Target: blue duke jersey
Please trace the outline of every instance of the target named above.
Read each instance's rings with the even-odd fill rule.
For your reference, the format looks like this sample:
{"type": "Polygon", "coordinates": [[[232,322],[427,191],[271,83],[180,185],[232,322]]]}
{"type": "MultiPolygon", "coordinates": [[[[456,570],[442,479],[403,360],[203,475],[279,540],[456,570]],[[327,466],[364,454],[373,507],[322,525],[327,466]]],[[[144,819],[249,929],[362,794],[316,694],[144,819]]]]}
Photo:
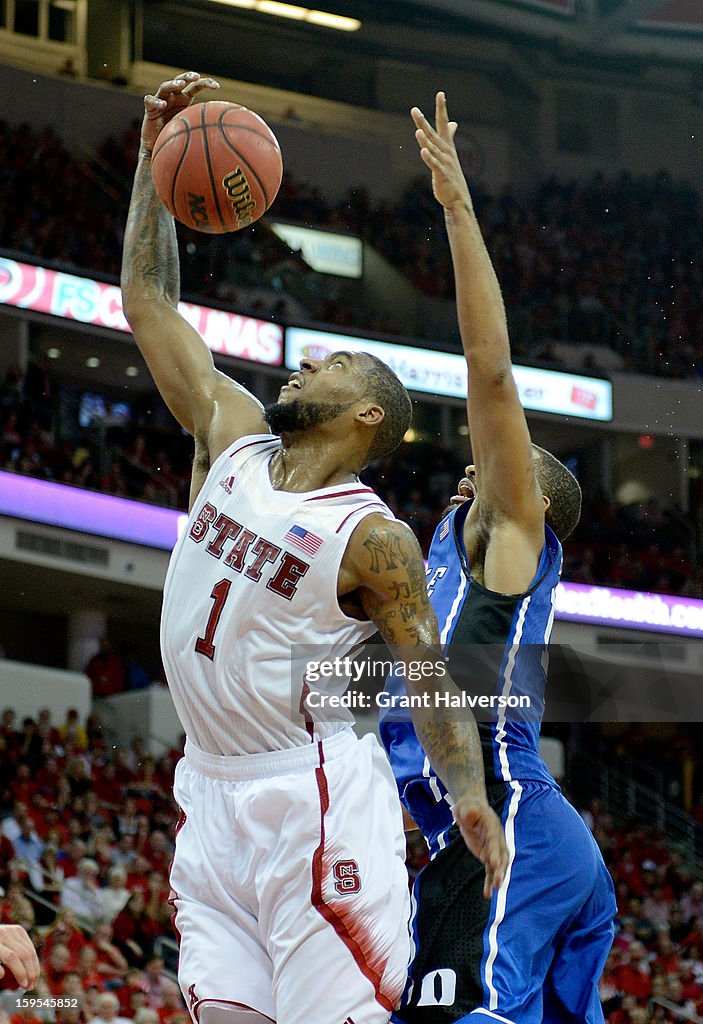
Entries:
{"type": "MultiPolygon", "coordinates": [[[[450,673],[459,686],[466,691],[530,698],[530,708],[518,722],[516,712],[495,710],[492,721],[478,723],[483,753],[486,785],[532,780],[558,788],[539,753],[539,730],[544,707],[546,652],[552,630],[555,597],[562,564],[562,548],[551,528],[545,526],[545,542],[533,582],[525,594],[503,595],[489,591],[472,578],[463,543],[463,525],[470,503],[466,502],[450,512],[438,526],[431,545],[427,571],[428,593],[437,618],[450,673]]],[[[381,711],[380,730],[403,802],[429,842],[431,856],[446,846],[447,833],[453,821],[446,789],[434,773],[414,731],[406,710],[392,707],[381,711]]],[[[385,686],[389,694],[401,695],[404,691],[403,680],[392,675],[385,686]]]]}
{"type": "Polygon", "coordinates": [[[298,494],[273,489],[269,475],[270,458],[281,446],[280,438],[267,434],[241,438],[222,453],[212,465],[172,555],[165,584],[161,626],[161,646],[166,675],[179,718],[189,738],[205,753],[220,755],[251,754],[300,746],[350,727],[342,721],[312,723],[302,704],[305,663],[291,664],[295,645],[311,646],[315,660],[345,658],[376,631],[374,625],[346,616],[338,606],[337,587],[339,568],[351,534],[365,516],[376,512],[393,519],[392,513],[371,489],[357,482],[298,494]]]}

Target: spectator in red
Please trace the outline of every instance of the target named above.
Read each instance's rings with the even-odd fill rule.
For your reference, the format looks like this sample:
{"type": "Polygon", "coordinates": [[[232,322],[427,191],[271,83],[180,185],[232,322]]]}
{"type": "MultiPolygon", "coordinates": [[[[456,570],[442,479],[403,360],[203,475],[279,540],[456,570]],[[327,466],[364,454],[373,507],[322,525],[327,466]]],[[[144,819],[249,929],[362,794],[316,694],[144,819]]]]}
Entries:
{"type": "Polygon", "coordinates": [[[85,858],[87,849],[85,843],[80,838],[74,838],[69,841],[67,851],[62,853],[58,858],[58,862],[64,873],[66,879],[72,878],[78,876],[78,868],[81,860],[85,858]]]}
{"type": "Polygon", "coordinates": [[[644,945],[639,940],[630,944],[629,950],[624,954],[623,961],[616,972],[617,983],[620,990],[625,994],[634,996],[638,1000],[645,1000],[649,998],[651,993],[651,971],[644,945]]]}
{"type": "Polygon", "coordinates": [[[19,1004],[17,1011],[9,1017],[9,1024],[45,1024],[42,1020],[36,1013],[35,1009],[31,1006],[24,1007],[19,1004]]]}
{"type": "Polygon", "coordinates": [[[662,972],[667,975],[674,974],[679,970],[680,962],[680,958],[675,948],[667,931],[663,931],[658,935],[656,955],[652,965],[654,970],[662,972]]]}
{"type": "Polygon", "coordinates": [[[692,923],[687,933],[681,941],[680,945],[683,950],[688,950],[694,947],[698,947],[703,948],[703,918],[697,917],[692,923]]]}
{"type": "Polygon", "coordinates": [[[91,658],[85,668],[85,672],[91,680],[93,697],[104,698],[124,691],[125,687],[124,672],[122,660],[114,649],[110,637],[103,637],[100,641],[99,651],[91,658]]]}
{"type": "Polygon", "coordinates": [[[173,850],[165,833],[160,830],[153,830],[150,835],[147,848],[145,854],[153,870],[159,872],[166,873],[173,856],[173,850]]]}
{"type": "Polygon", "coordinates": [[[80,952],[78,959],[77,970],[81,979],[81,983],[84,991],[92,987],[104,988],[105,976],[98,970],[97,961],[98,955],[96,949],[90,944],[86,944],[80,952]]]}
{"type": "Polygon", "coordinates": [[[63,909],[58,912],[55,923],[44,938],[43,949],[45,957],[49,957],[54,948],[58,945],[63,945],[70,951],[70,964],[72,971],[77,964],[80,951],[87,941],[83,932],[77,925],[74,912],[69,909],[63,909]]]}
{"type": "Polygon", "coordinates": [[[123,798],[122,785],[118,779],[115,765],[111,763],[105,765],[94,781],[94,791],[101,806],[109,810],[116,811],[122,804],[123,798]]]}
{"type": "Polygon", "coordinates": [[[620,856],[613,869],[613,874],[616,881],[622,881],[626,883],[631,894],[638,896],[642,896],[644,892],[644,885],[640,868],[638,864],[634,861],[632,850],[628,847],[623,849],[620,856]]]}
{"type": "Polygon", "coordinates": [[[147,986],[143,971],[132,967],[128,969],[125,975],[123,986],[115,991],[120,1001],[120,1012],[125,1016],[132,1016],[141,1007],[147,1005],[147,986]]]}
{"type": "Polygon", "coordinates": [[[10,783],[10,787],[14,800],[29,805],[38,788],[36,780],[32,779],[29,765],[26,763],[21,763],[17,766],[14,780],[10,783]]]}
{"type": "Polygon", "coordinates": [[[162,983],[162,1004],[158,1009],[160,1024],[174,1024],[174,1018],[183,1013],[185,1009],[180,989],[178,985],[170,979],[166,978],[162,983]]]}
{"type": "Polygon", "coordinates": [[[149,886],[148,881],[151,870],[151,866],[147,859],[141,855],[137,855],[128,875],[127,883],[127,887],[131,892],[140,891],[147,900],[149,890],[149,886]]]}
{"type": "Polygon", "coordinates": [[[68,947],[62,943],[55,943],[44,965],[44,973],[50,994],[55,997],[61,994],[63,984],[65,976],[73,970],[71,953],[68,947]]]}
{"type": "Polygon", "coordinates": [[[35,782],[39,793],[51,802],[55,801],[58,790],[58,785],[62,773],[56,757],[52,754],[44,758],[42,766],[37,772],[35,776],[35,782]]]}
{"type": "Polygon", "coordinates": [[[113,927],[114,941],[131,965],[143,966],[150,955],[154,940],[161,931],[160,921],[147,911],[146,901],[142,892],[138,891],[132,894],[126,906],[117,917],[113,927]]]}
{"type": "Polygon", "coordinates": [[[113,941],[113,930],[111,924],[104,922],[97,927],[92,937],[92,943],[97,953],[96,969],[101,976],[104,983],[123,979],[128,969],[128,962],[113,941]]]}

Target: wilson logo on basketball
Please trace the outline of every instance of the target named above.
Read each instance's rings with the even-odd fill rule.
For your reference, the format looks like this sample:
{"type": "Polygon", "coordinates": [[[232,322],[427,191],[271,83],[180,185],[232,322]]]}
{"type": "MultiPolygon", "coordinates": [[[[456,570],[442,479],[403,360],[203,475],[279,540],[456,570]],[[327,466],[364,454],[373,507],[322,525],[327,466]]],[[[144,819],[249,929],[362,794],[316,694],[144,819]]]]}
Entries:
{"type": "Polygon", "coordinates": [[[190,192],[188,192],[188,206],[192,222],[196,228],[209,227],[210,223],[205,204],[205,196],[190,192]]]}
{"type": "Polygon", "coordinates": [[[253,212],[257,204],[252,197],[251,190],[247,179],[240,166],[223,178],[222,183],[232,204],[239,221],[239,227],[245,227],[253,221],[253,212]]]}

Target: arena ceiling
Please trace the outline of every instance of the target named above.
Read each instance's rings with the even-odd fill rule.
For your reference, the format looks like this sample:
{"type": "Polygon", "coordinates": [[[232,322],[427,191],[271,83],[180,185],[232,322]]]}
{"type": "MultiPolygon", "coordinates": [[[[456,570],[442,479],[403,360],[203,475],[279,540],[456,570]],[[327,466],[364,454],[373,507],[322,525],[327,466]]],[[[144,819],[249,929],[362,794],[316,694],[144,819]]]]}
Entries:
{"type": "MultiPolygon", "coordinates": [[[[294,60],[300,43],[279,45],[282,38],[305,40],[304,48],[327,45],[336,48],[334,37],[344,36],[343,51],[348,55],[389,57],[411,62],[413,50],[425,55],[432,50],[440,61],[445,47],[455,49],[463,38],[490,38],[516,42],[522,47],[545,44],[555,52],[583,61],[670,63],[681,65],[700,64],[703,59],[703,0],[316,0],[308,6],[361,20],[361,28],[358,32],[338,33],[255,12],[239,6],[244,0],[140,0],[145,37],[158,41],[158,51],[168,50],[177,38],[204,54],[216,51],[229,26],[241,26],[246,44],[238,51],[229,49],[232,65],[253,60],[249,31],[260,33],[275,58],[270,70],[294,60]],[[179,20],[183,23],[183,33],[173,31],[179,20]]],[[[326,79],[335,78],[328,62],[323,62],[326,79]]]]}

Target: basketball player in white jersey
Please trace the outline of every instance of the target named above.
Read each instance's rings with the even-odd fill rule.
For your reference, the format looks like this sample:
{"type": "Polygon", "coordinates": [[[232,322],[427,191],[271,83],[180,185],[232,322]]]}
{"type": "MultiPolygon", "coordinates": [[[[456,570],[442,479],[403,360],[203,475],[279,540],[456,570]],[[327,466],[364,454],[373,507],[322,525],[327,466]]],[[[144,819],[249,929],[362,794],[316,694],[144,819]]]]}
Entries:
{"type": "MultiPolygon", "coordinates": [[[[178,312],[178,262],[174,223],[153,192],[149,156],[160,129],[201,90],[217,84],[188,72],[146,97],[141,150],[125,237],[122,284],[125,313],[160,392],[178,421],[195,437],[196,451],[189,521],[173,553],[165,586],[161,635],[164,666],[188,743],[176,773],[175,794],[182,811],[171,878],[180,944],[179,980],[196,1024],[381,1024],[387,1020],[405,984],[407,959],[407,884],[401,816],[389,767],[373,736],[358,741],[347,723],[314,720],[305,708],[306,677],[292,674],[291,650],[295,644],[315,644],[319,660],[345,656],[378,629],[394,652],[406,645],[428,656],[440,650],[437,626],[427,598],[422,554],[412,534],[357,477],[368,461],[397,447],[410,421],[410,402],[404,388],[386,365],[365,354],[336,353],[323,361],[305,360],[269,409],[215,367],[208,348],[178,312]]],[[[488,891],[499,885],[507,859],[502,829],[486,800],[480,747],[475,722],[440,720],[434,711],[418,711],[414,722],[424,748],[454,799],[455,817],[471,849],[485,864],[488,891]]],[[[448,691],[454,685],[438,672],[423,680],[423,689],[448,691]]]]}

